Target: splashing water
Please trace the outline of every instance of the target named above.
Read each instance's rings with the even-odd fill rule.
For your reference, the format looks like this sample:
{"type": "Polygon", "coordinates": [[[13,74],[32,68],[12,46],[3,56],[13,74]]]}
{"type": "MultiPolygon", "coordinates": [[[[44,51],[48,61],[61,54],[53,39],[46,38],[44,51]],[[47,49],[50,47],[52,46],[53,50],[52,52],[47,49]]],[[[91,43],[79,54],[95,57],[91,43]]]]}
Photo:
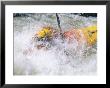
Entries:
{"type": "MultiPolygon", "coordinates": [[[[62,43],[63,42],[59,39],[55,39],[56,46],[49,48],[51,49],[46,50],[42,49],[38,50],[39,49],[34,49],[34,45],[31,43],[32,37],[35,33],[37,31],[38,31],[41,26],[50,25],[56,28],[58,28],[55,16],[55,14],[37,14],[27,17],[14,17],[14,75],[91,75],[96,74],[97,66],[96,68],[97,63],[96,52],[97,51],[96,46],[89,48],[86,47],[86,52],[85,49],[85,44],[82,44],[81,48],[79,49],[77,49],[78,44],[77,43],[75,40],[73,44],[67,44],[66,42],[62,43]],[[28,49],[32,49],[34,50],[26,55],[22,53],[28,49]]],[[[68,28],[80,28],[91,25],[96,24],[97,20],[95,17],[87,17],[89,18],[79,16],[79,15],[64,14],[60,14],[61,26],[65,32],[68,28]]]]}

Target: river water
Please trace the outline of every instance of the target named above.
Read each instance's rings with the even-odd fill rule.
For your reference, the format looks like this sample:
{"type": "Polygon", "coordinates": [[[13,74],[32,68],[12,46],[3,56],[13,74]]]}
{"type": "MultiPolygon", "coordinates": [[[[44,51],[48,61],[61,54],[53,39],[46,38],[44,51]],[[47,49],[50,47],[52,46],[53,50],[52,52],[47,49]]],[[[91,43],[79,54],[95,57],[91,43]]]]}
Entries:
{"type": "MultiPolygon", "coordinates": [[[[36,49],[34,50],[30,53],[26,55],[23,54],[24,51],[30,48],[34,48],[32,43],[31,43],[33,35],[35,34],[35,32],[39,30],[39,28],[43,27],[44,26],[51,26],[57,29],[58,29],[58,25],[56,17],[57,16],[53,13],[46,14],[42,13],[36,14],[29,14],[26,16],[13,17],[15,18],[13,19],[14,25],[14,75],[95,75],[97,72],[97,46],[95,45],[91,48],[86,48],[87,52],[83,51],[86,49],[77,50],[77,44],[76,42],[71,46],[66,43],[61,43],[60,39],[56,39],[57,45],[58,46],[52,47],[48,50],[44,50],[42,49],[40,50],[36,49]],[[70,55],[65,54],[65,48],[69,54],[70,55]]],[[[63,31],[63,32],[71,29],[74,28],[76,29],[86,27],[92,25],[97,24],[97,17],[85,17],[68,13],[69,14],[65,13],[67,14],[61,13],[63,14],[58,14],[60,19],[60,24],[63,31]]],[[[82,47],[84,46],[83,44],[82,47]]]]}

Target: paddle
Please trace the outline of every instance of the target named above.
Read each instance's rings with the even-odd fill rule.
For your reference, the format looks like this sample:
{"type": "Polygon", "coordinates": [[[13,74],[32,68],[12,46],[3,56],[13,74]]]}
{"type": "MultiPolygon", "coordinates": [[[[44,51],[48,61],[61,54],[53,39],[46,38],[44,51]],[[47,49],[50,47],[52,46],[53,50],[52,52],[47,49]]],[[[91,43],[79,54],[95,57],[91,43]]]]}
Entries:
{"type": "Polygon", "coordinates": [[[60,19],[58,13],[56,13],[56,15],[58,26],[61,38],[63,37],[62,30],[60,24],[60,19]]]}

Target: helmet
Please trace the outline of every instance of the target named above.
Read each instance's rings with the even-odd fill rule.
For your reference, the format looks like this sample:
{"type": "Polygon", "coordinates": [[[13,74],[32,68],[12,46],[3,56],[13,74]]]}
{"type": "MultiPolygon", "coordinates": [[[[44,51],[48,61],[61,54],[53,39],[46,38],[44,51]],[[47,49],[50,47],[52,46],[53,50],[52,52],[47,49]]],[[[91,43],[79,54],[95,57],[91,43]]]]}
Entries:
{"type": "Polygon", "coordinates": [[[52,28],[50,27],[43,27],[41,30],[36,33],[36,35],[39,39],[46,38],[51,38],[53,34],[52,28]]]}

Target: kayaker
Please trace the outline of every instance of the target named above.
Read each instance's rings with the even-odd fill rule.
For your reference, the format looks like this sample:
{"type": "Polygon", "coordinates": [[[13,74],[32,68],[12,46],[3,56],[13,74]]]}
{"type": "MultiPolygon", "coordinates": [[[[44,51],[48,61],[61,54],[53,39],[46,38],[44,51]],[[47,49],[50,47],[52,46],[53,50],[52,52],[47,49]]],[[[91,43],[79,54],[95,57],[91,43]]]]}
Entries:
{"type": "MultiPolygon", "coordinates": [[[[83,44],[81,43],[84,43],[88,45],[86,46],[91,46],[95,44],[97,40],[97,27],[98,26],[94,25],[92,26],[91,26],[79,29],[73,29],[69,31],[64,32],[63,35],[63,39],[65,39],[65,41],[68,40],[68,43],[74,43],[74,39],[75,40],[77,41],[79,46],[83,44]]],[[[43,47],[48,47],[53,45],[54,43],[53,39],[54,39],[56,35],[58,37],[59,36],[58,32],[53,29],[54,28],[47,26],[49,27],[43,27],[40,31],[36,32],[35,36],[34,37],[35,44],[38,49],[42,48],[43,47]]]]}

